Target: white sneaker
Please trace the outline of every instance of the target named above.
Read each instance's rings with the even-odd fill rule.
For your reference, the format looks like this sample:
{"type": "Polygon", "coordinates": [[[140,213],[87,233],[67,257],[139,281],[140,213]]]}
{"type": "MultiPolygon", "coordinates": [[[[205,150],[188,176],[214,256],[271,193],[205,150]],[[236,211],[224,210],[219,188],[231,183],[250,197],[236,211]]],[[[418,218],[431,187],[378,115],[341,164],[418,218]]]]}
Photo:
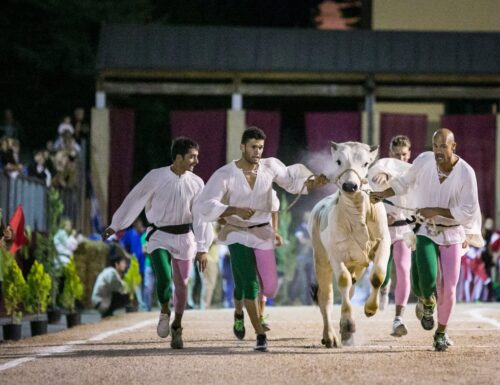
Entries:
{"type": "Polygon", "coordinates": [[[159,320],[157,327],[157,332],[158,336],[162,338],[166,338],[169,335],[170,331],[170,327],[169,323],[170,319],[170,315],[168,314],[160,313],[159,320]]]}
{"type": "Polygon", "coordinates": [[[402,321],[401,319],[397,318],[393,320],[392,334],[390,335],[397,337],[401,337],[407,334],[409,332],[408,331],[405,325],[402,321]]]}

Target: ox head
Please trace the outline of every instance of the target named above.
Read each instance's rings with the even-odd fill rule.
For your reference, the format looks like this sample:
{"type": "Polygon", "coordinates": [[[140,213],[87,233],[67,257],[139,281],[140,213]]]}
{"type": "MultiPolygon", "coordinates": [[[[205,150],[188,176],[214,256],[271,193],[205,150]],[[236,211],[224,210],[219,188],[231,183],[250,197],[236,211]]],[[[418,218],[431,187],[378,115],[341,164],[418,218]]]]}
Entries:
{"type": "Polygon", "coordinates": [[[354,193],[361,189],[361,185],[367,183],[366,178],[369,166],[374,162],[378,154],[378,146],[371,146],[357,142],[350,142],[340,143],[330,142],[334,168],[333,173],[334,181],[338,188],[347,193],[354,193]]]}

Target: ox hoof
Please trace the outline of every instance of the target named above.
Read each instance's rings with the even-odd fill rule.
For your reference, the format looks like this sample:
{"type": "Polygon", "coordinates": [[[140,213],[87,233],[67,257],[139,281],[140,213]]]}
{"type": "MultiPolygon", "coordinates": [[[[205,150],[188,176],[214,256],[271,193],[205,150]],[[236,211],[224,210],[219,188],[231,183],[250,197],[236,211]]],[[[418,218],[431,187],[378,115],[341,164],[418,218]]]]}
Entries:
{"type": "Polygon", "coordinates": [[[332,339],[322,339],[321,342],[326,348],[337,348],[342,347],[342,345],[337,339],[337,338],[332,339]]]}
{"type": "Polygon", "coordinates": [[[340,332],[343,333],[354,333],[356,330],[356,326],[354,322],[350,319],[345,319],[340,321],[340,332]]]}
{"type": "Polygon", "coordinates": [[[344,333],[341,333],[342,343],[344,346],[354,346],[354,337],[353,333],[344,333]]]}
{"type": "Polygon", "coordinates": [[[367,317],[371,317],[375,315],[377,311],[377,310],[376,306],[375,308],[367,307],[369,306],[365,305],[364,310],[365,314],[367,317]]]}

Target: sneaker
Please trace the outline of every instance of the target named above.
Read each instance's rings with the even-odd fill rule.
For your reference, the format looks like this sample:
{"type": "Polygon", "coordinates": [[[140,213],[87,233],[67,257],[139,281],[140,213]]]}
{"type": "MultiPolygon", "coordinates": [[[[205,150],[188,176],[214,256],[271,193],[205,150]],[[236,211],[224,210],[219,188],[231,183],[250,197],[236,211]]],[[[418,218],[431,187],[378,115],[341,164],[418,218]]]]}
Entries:
{"type": "Polygon", "coordinates": [[[423,299],[419,297],[418,300],[418,301],[415,307],[415,314],[417,318],[420,321],[422,319],[423,315],[423,308],[424,304],[423,299]]]}
{"type": "Polygon", "coordinates": [[[260,316],[260,321],[262,328],[263,326],[264,331],[270,331],[270,327],[267,321],[269,316],[267,315],[265,316],[260,316]]]}
{"type": "Polygon", "coordinates": [[[424,304],[423,307],[423,315],[421,319],[421,323],[422,327],[426,330],[432,330],[434,327],[434,319],[433,314],[434,312],[435,304],[431,304],[429,305],[424,304]]]}
{"type": "Polygon", "coordinates": [[[243,340],[245,336],[244,314],[244,313],[241,314],[241,318],[239,318],[235,312],[234,316],[234,320],[233,329],[234,334],[239,340],[243,340]]]}
{"type": "Polygon", "coordinates": [[[401,337],[407,335],[408,331],[405,325],[402,321],[401,319],[397,318],[393,320],[392,333],[391,335],[397,337],[401,337]]]}
{"type": "Polygon", "coordinates": [[[389,284],[386,286],[382,288],[380,288],[379,295],[379,310],[383,310],[388,307],[389,301],[389,293],[390,281],[389,284]]]}
{"type": "Polygon", "coordinates": [[[434,347],[436,351],[444,351],[450,346],[447,344],[446,337],[446,333],[438,332],[437,331],[434,335],[434,339],[433,346],[434,347]]]}
{"type": "Polygon", "coordinates": [[[254,349],[255,351],[266,352],[267,352],[267,338],[265,334],[258,334],[256,338],[256,345],[254,349]]]}
{"type": "Polygon", "coordinates": [[[157,332],[158,336],[162,338],[166,338],[169,335],[170,331],[169,320],[170,322],[170,314],[160,313],[159,320],[157,327],[157,332]]]}
{"type": "Polygon", "coordinates": [[[171,342],[170,344],[172,349],[183,349],[182,331],[183,329],[184,328],[180,327],[176,329],[172,328],[172,337],[171,342]]]}

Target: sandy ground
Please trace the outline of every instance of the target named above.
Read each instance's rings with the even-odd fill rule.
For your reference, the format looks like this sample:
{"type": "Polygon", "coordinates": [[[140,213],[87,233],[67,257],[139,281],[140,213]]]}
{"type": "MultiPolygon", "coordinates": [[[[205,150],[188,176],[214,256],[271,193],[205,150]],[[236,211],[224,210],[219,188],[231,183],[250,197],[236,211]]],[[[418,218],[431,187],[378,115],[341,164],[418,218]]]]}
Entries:
{"type": "MultiPolygon", "coordinates": [[[[445,352],[434,352],[432,346],[432,332],[423,331],[414,315],[414,305],[408,307],[406,317],[409,333],[405,338],[390,337],[394,305],[369,320],[364,316],[361,308],[356,308],[357,333],[355,346],[338,349],[327,349],[320,345],[322,330],[321,318],[318,307],[287,307],[269,308],[271,331],[269,335],[269,353],[253,352],[254,336],[246,319],[247,338],[240,343],[232,336],[232,312],[227,310],[191,311],[185,313],[184,334],[185,350],[170,350],[170,338],[161,339],[156,336],[157,313],[124,314],[95,324],[85,325],[55,333],[14,342],[0,342],[0,384],[7,384],[183,384],[287,384],[494,384],[500,377],[500,304],[457,305],[449,331],[456,345],[445,352]]],[[[335,306],[335,318],[338,323],[339,309],[335,306]]]]}

